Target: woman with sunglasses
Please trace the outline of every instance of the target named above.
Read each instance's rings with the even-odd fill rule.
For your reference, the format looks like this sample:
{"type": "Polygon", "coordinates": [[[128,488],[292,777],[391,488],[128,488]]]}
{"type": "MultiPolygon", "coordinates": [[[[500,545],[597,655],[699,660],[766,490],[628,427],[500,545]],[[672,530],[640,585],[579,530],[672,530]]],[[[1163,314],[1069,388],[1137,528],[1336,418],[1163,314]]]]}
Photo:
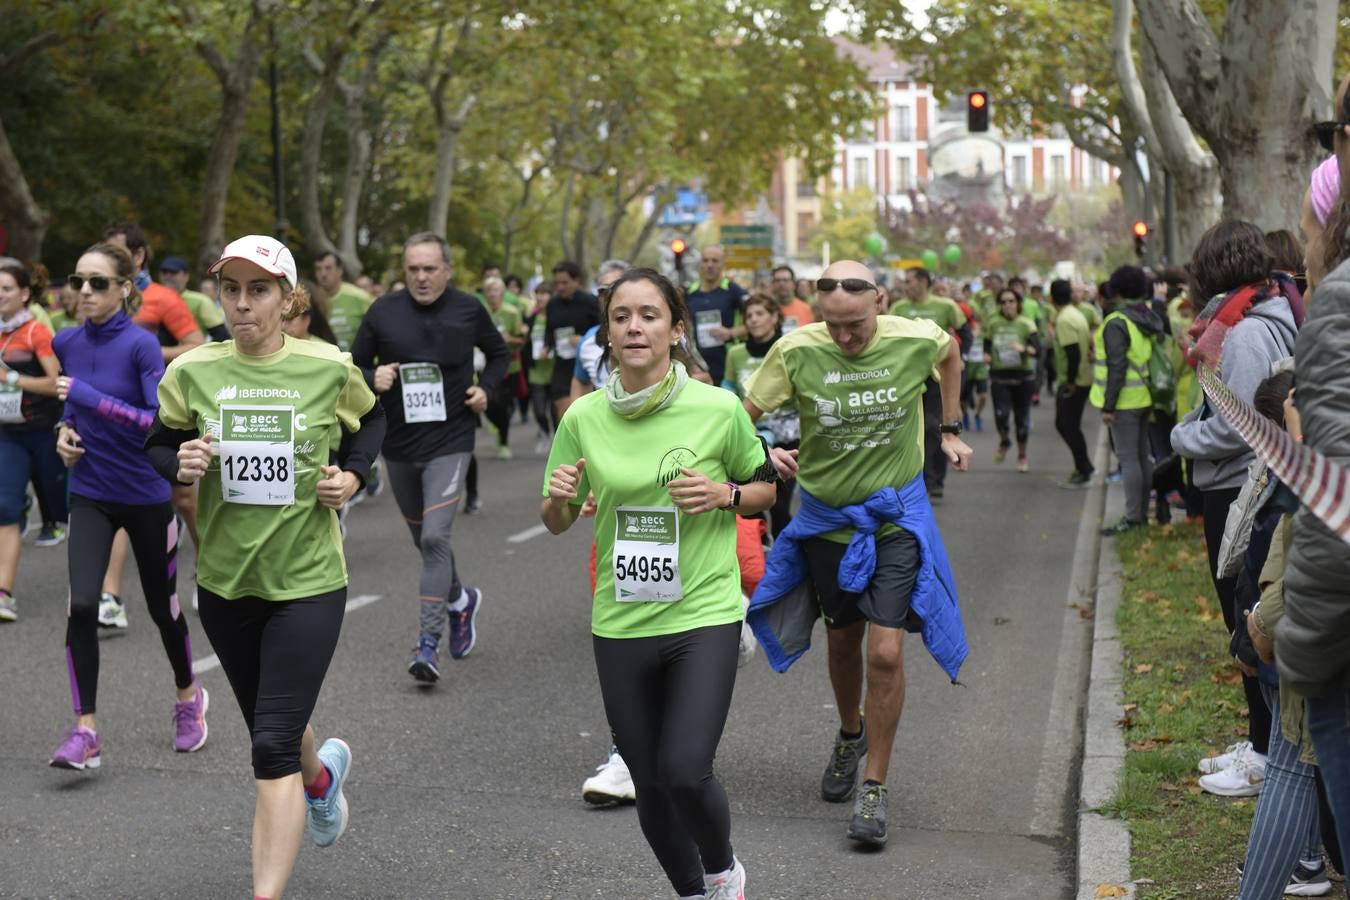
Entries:
{"type": "Polygon", "coordinates": [[[99,669],[98,612],[103,578],[116,532],[125,529],[136,559],[145,599],[173,671],[177,694],[173,712],[176,751],[191,752],[202,748],[207,738],[207,692],[195,682],[188,626],[179,606],[175,583],[177,532],[168,483],[153,469],[141,446],[157,409],[156,388],[165,368],[157,338],[131,321],[139,300],[132,257],[118,245],[100,242],[83,253],[67,283],[78,293],[83,326],[58,333],[52,343],[64,373],[57,380],[57,394],[65,402],[55,447],[69,472],[71,540],[68,547],[70,584],[66,655],[76,723],[49,760],[52,767],[80,770],[101,765],[101,746],[95,716],[99,669]]]}
{"type": "Polygon", "coordinates": [[[62,410],[56,398],[56,378],[61,368],[52,349],[51,329],[36,320],[28,308],[34,281],[23,265],[0,265],[0,622],[17,620],[17,611],[13,593],[22,546],[22,529],[26,515],[26,486],[31,474],[48,521],[61,523],[67,520],[65,471],[55,451],[55,439],[52,429],[62,410]]]}
{"type": "Polygon", "coordinates": [[[319,847],[334,844],[346,829],[349,811],[343,789],[353,758],[347,743],[332,737],[318,747],[310,719],[338,640],[345,609],[348,578],[336,514],[364,484],[384,437],[384,413],[349,354],[322,342],[297,340],[283,333],[283,321],[301,315],[310,303],[288,248],[269,236],[249,235],[231,242],[209,270],[220,278],[220,297],[233,339],[196,348],[172,361],[159,387],[159,411],[145,446],[159,474],[179,484],[201,483],[202,548],[197,571],[201,621],[233,690],[250,734],[257,796],[252,841],[253,894],[255,898],[280,898],[290,877],[305,832],[319,847]]]}
{"type": "Polygon", "coordinates": [[[743,612],[736,554],[736,517],[766,510],[776,497],[771,474],[753,426],[732,393],[694,382],[672,353],[684,331],[688,310],[677,288],[654,270],[637,268],[624,272],[604,298],[600,339],[617,368],[604,389],[583,396],[564,414],[550,454],[540,519],[556,535],[572,527],[589,492],[595,495],[599,574],[592,610],[593,646],[606,713],[619,752],[632,773],[641,829],[679,897],[744,898],[745,870],[731,853],[729,800],[713,773],[713,761],[729,708],[737,665],[743,612]]]}
{"type": "Polygon", "coordinates": [[[990,378],[996,425],[1001,440],[994,456],[995,464],[1003,462],[1012,443],[1009,436],[1009,417],[1013,417],[1018,453],[1017,472],[1029,472],[1027,449],[1030,427],[1030,413],[1035,386],[1036,362],[1040,349],[1037,324],[1030,319],[1021,315],[1022,297],[1017,291],[1006,287],[996,296],[997,314],[989,320],[983,336],[985,357],[990,367],[990,378]]]}

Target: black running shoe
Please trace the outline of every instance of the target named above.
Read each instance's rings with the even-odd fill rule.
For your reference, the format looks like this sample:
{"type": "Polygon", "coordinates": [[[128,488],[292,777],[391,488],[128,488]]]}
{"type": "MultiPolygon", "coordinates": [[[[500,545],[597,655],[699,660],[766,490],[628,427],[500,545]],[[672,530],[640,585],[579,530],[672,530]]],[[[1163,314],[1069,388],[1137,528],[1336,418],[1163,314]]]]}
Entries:
{"type": "Polygon", "coordinates": [[[837,733],[830,760],[822,777],[821,796],[825,801],[839,803],[847,801],[854,794],[860,760],[867,752],[865,725],[858,739],[850,740],[837,733]]]}
{"type": "Polygon", "coordinates": [[[848,838],[869,847],[880,848],[887,842],[887,789],[885,785],[866,781],[855,802],[853,815],[847,834],[848,838]]]}

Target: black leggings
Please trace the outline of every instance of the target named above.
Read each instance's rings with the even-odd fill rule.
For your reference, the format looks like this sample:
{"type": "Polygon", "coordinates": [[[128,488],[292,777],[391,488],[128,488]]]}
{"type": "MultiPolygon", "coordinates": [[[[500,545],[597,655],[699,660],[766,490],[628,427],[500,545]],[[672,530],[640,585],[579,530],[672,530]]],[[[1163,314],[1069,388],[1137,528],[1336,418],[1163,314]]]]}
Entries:
{"type": "Polygon", "coordinates": [[[1015,380],[1005,380],[995,375],[991,380],[991,387],[996,426],[1000,436],[1000,445],[1005,448],[1010,445],[1008,428],[1010,412],[1014,420],[1016,441],[1021,445],[1025,445],[1029,437],[1032,396],[1036,385],[1029,372],[1026,377],[1015,380]]]}
{"type": "Polygon", "coordinates": [[[546,384],[529,384],[529,398],[536,424],[542,432],[550,435],[556,431],[557,421],[556,409],[549,397],[550,386],[546,384]]]}
{"type": "Polygon", "coordinates": [[[235,695],[251,737],[253,770],[258,780],[279,779],[300,771],[300,745],[338,640],[345,611],[347,588],[311,597],[282,601],[272,601],[250,596],[227,600],[199,585],[199,613],[201,622],[235,695]]]}
{"type": "Polygon", "coordinates": [[[99,502],[76,494],[71,497],[68,550],[70,589],[66,643],[66,652],[74,712],[78,715],[95,714],[99,671],[98,612],[104,574],[108,564],[114,535],[120,529],[127,531],[150,616],[158,629],[179,690],[193,685],[192,657],[188,627],[179,606],[176,588],[177,525],[171,504],[130,505],[99,502]]]}
{"type": "Polygon", "coordinates": [[[498,443],[502,446],[509,445],[509,436],[514,400],[513,389],[515,376],[508,376],[507,380],[500,384],[497,393],[493,395],[494,399],[490,401],[485,413],[486,418],[498,430],[498,443]]]}
{"type": "Polygon", "coordinates": [[[1056,395],[1056,407],[1055,426],[1058,433],[1069,448],[1073,457],[1076,472],[1084,476],[1093,475],[1094,469],[1082,429],[1082,419],[1089,396],[1089,391],[1087,387],[1065,385],[1056,395]]]}
{"type": "Polygon", "coordinates": [[[731,869],[730,812],[726,793],[713,774],[713,762],[729,708],[736,674],[740,627],[739,622],[656,637],[621,639],[593,637],[595,657],[606,713],[618,749],[630,771],[635,786],[637,810],[642,831],[677,893],[682,896],[703,893],[705,872],[716,873],[731,869]]]}
{"type": "MultiPolygon", "coordinates": [[[[1204,536],[1206,541],[1211,577],[1229,635],[1239,625],[1238,616],[1240,611],[1236,609],[1237,577],[1217,578],[1217,561],[1229,508],[1239,495],[1239,488],[1202,491],[1204,536]]],[[[1254,750],[1263,755],[1268,752],[1271,723],[1270,709],[1264,701],[1258,678],[1243,674],[1243,688],[1249,711],[1249,736],[1254,750]]]]}

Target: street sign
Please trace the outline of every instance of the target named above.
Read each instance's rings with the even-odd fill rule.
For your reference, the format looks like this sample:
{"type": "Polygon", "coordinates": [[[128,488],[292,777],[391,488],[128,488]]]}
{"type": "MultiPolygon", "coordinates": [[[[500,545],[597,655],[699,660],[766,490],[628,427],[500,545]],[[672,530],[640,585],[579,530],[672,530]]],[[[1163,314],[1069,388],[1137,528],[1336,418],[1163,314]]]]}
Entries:
{"type": "Polygon", "coordinates": [[[720,231],[720,243],[727,248],[772,248],[774,236],[773,225],[722,225],[720,231]]]}

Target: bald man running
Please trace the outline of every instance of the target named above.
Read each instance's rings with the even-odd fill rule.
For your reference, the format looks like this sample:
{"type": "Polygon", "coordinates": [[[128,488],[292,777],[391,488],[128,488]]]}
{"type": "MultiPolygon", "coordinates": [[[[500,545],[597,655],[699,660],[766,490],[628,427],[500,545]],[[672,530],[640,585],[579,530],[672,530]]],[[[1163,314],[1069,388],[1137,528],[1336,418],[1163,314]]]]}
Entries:
{"type": "Polygon", "coordinates": [[[772,548],[765,577],[751,602],[750,620],[774,668],[781,672],[806,649],[815,619],[823,616],[827,629],[829,671],[841,724],[820,786],[823,800],[842,803],[857,794],[848,837],[875,848],[886,842],[886,782],[893,743],[905,696],[902,643],[905,631],[920,632],[929,651],[954,681],[967,650],[954,584],[922,477],[924,458],[922,399],[925,382],[938,370],[943,412],[941,449],[956,472],[966,471],[973,451],[960,439],[960,354],[950,334],[931,321],[878,315],[872,272],[857,261],[838,261],[816,283],[822,321],[798,329],[778,340],[746,387],[746,408],[752,419],[794,401],[802,421],[800,451],[773,451],[782,476],[796,475],[801,490],[802,509],[772,548]],[[855,791],[861,757],[867,756],[862,791],[855,791]]]}

